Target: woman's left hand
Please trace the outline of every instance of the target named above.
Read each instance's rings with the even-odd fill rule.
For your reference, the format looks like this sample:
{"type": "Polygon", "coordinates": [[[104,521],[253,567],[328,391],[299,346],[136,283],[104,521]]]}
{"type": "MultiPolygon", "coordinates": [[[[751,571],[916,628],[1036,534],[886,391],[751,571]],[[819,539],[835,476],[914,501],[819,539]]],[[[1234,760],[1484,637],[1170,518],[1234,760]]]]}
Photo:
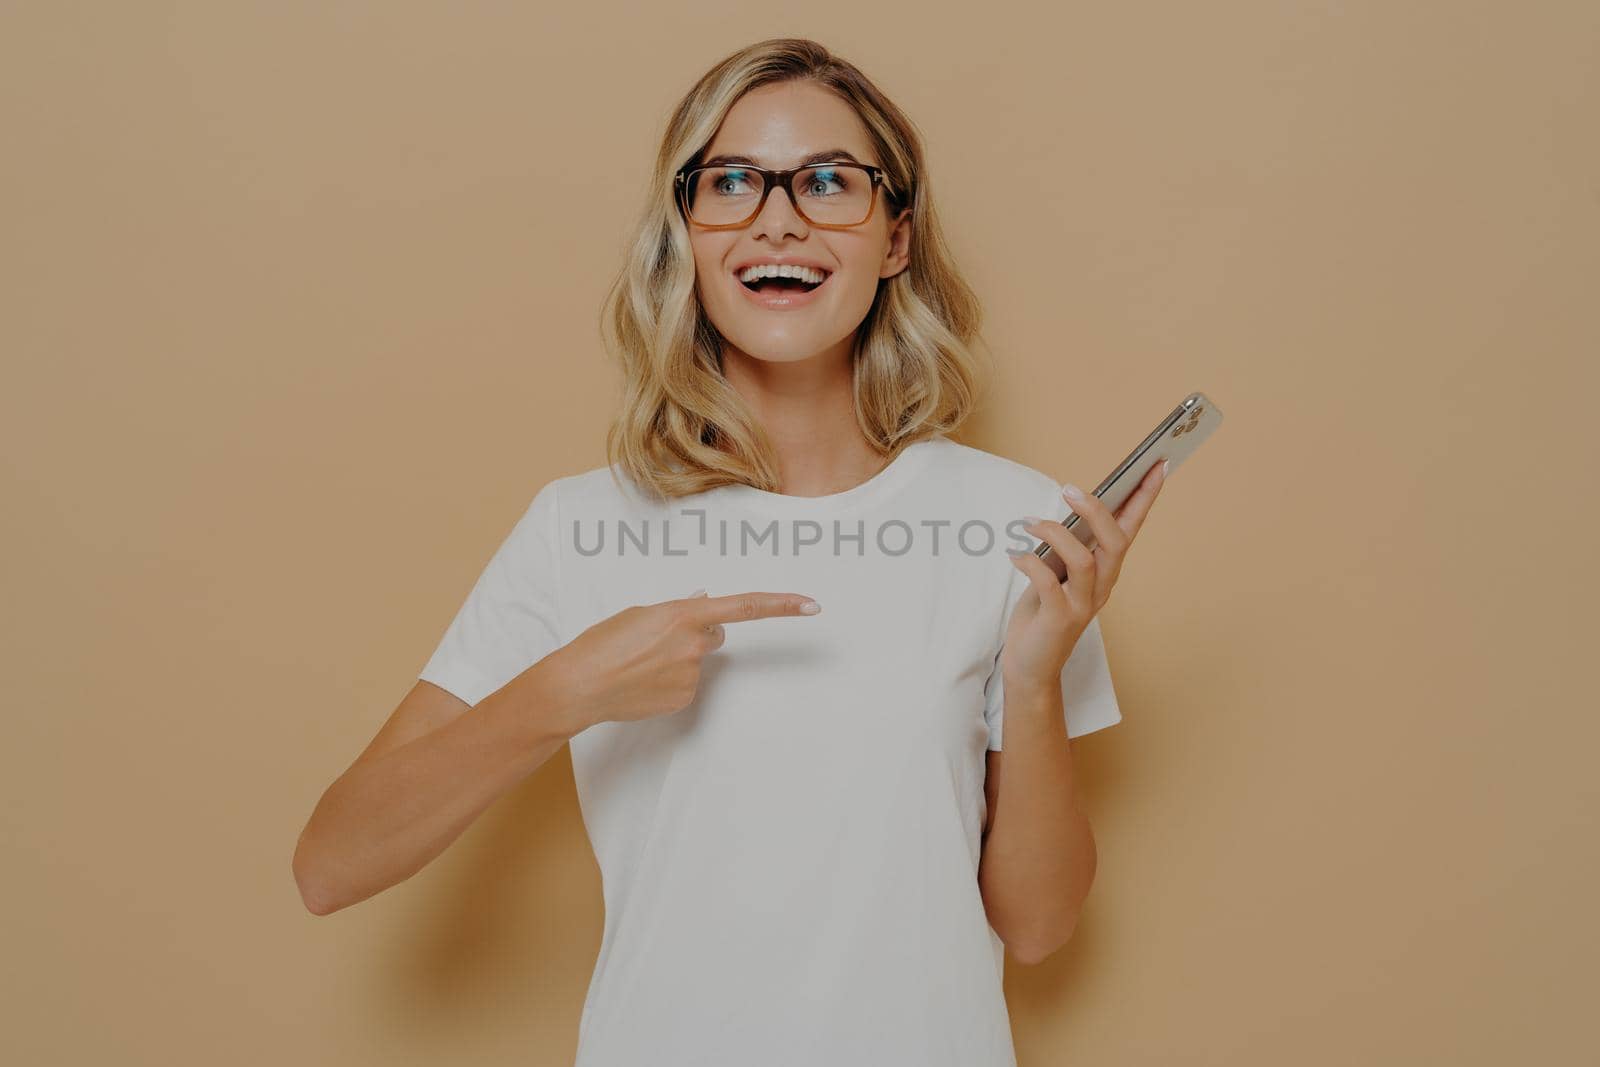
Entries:
{"type": "Polygon", "coordinates": [[[1059,688],[1061,671],[1082,633],[1108,599],[1120,573],[1125,557],[1164,481],[1163,463],[1155,464],[1115,516],[1097,497],[1085,491],[1077,501],[1063,493],[1068,506],[1090,527],[1097,543],[1092,552],[1058,521],[1042,520],[1024,526],[1030,534],[1048,543],[1067,566],[1068,580],[1059,582],[1050,566],[1029,550],[1012,555],[1012,563],[1028,577],[1031,586],[1020,598],[1009,621],[1002,656],[1003,679],[1008,693],[1034,686],[1044,689],[1059,688]]]}

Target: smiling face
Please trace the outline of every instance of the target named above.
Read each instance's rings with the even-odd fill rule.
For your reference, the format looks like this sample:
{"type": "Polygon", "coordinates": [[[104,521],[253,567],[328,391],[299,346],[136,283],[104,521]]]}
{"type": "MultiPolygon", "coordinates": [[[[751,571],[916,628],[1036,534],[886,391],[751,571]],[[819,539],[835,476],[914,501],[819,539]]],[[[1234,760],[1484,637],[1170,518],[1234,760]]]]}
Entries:
{"type": "MultiPolygon", "coordinates": [[[[877,188],[871,217],[861,226],[830,230],[807,223],[796,211],[786,188],[772,189],[759,215],[742,229],[708,230],[687,222],[696,265],[697,293],[706,314],[732,351],[725,350],[724,359],[746,356],[764,362],[796,362],[818,356],[846,361],[853,349],[855,332],[871,307],[880,281],[904,270],[909,256],[910,209],[891,217],[882,187],[877,188]],[[809,294],[796,289],[766,297],[750,291],[737,276],[740,267],[767,259],[794,260],[827,273],[824,282],[809,294]]],[[[745,94],[732,107],[702,157],[708,162],[728,154],[770,169],[797,167],[823,151],[829,160],[880,166],[861,122],[849,104],[824,87],[808,80],[766,85],[745,94]]]]}

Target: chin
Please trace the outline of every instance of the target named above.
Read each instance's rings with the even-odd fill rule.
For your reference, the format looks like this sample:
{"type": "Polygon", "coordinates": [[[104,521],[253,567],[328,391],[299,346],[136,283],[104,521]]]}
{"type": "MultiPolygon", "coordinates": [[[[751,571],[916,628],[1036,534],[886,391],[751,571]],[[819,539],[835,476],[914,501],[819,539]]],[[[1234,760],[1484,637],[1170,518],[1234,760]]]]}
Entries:
{"type": "Polygon", "coordinates": [[[797,362],[814,357],[836,346],[860,325],[870,308],[875,290],[862,295],[860,310],[852,316],[853,309],[846,309],[845,317],[855,323],[850,326],[840,325],[837,307],[833,316],[812,315],[807,310],[787,311],[765,311],[743,306],[708,308],[707,312],[718,334],[731,346],[753,359],[773,363],[797,362]]]}
{"type": "Polygon", "coordinates": [[[770,334],[724,333],[723,336],[741,352],[758,361],[774,363],[798,362],[813,357],[830,346],[824,341],[803,336],[792,336],[786,331],[774,331],[770,334]]]}

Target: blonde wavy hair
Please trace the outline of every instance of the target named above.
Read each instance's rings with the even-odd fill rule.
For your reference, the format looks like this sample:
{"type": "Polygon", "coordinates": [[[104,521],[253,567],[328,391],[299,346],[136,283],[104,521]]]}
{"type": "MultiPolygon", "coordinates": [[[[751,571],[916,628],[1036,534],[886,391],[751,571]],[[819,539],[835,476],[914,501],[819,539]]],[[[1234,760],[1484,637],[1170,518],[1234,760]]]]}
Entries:
{"type": "Polygon", "coordinates": [[[912,121],[857,68],[810,39],[776,38],[755,43],[724,58],[704,74],[679,102],[667,124],[627,260],[612,283],[601,313],[603,343],[622,368],[622,404],[607,433],[607,460],[648,493],[668,500],[732,483],[778,491],[776,455],[754,414],[721,373],[721,339],[695,294],[696,270],[686,222],[678,211],[673,179],[679,169],[699,160],[734,103],[755,87],[807,78],[841,97],[861,118],[886,176],[883,189],[891,216],[912,207],[909,266],[891,278],[881,280],[873,304],[857,330],[853,355],[855,412],[862,433],[890,460],[911,443],[953,429],[969,417],[985,376],[975,345],[981,320],[980,301],[954,265],[933,206],[920,137],[912,121]]]}

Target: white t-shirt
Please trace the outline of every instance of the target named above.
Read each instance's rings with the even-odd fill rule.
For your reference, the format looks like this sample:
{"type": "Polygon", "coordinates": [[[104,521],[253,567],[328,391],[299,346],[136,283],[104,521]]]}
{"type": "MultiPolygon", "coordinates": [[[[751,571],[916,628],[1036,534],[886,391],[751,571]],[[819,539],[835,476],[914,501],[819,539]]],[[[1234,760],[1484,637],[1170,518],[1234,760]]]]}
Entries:
{"type": "MultiPolygon", "coordinates": [[[[628,606],[684,597],[759,591],[804,593],[821,603],[820,614],[726,624],[726,643],[704,659],[697,698],[682,710],[652,719],[594,724],[570,740],[580,810],[603,877],[604,933],[580,1022],[577,1067],[1013,1067],[1015,1060],[1003,987],[1003,944],[988,923],[978,885],[986,749],[1001,749],[1003,703],[998,659],[1010,609],[1028,585],[1005,552],[1034,547],[1022,516],[1066,517],[1058,483],[1039,471],[938,435],[911,445],[863,485],[811,499],[733,485],[658,505],[609,466],[547,482],[487,565],[420,675],[473,705],[584,629],[628,606]]],[[[1073,738],[1121,721],[1097,618],[1081,636],[1062,673],[1067,732],[1073,738]]]]}

